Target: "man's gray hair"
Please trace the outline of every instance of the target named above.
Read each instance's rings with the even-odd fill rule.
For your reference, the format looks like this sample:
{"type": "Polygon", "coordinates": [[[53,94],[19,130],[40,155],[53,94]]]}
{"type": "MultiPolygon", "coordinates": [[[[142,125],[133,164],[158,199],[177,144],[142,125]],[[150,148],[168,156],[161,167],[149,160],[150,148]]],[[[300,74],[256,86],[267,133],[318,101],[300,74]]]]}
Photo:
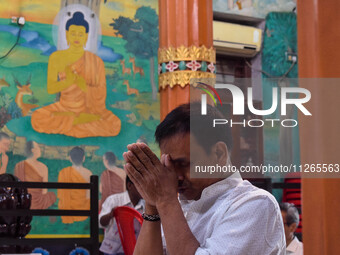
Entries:
{"type": "Polygon", "coordinates": [[[299,213],[297,209],[294,204],[285,202],[284,203],[280,203],[280,210],[284,212],[286,212],[286,221],[288,226],[289,226],[294,223],[296,223],[297,227],[299,224],[299,213]]]}

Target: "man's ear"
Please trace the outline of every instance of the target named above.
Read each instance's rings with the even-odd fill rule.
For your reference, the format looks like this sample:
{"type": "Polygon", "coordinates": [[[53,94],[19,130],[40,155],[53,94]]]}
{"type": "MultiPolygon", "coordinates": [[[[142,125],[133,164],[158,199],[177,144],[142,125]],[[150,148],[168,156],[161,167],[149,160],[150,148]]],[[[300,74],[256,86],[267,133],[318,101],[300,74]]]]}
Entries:
{"type": "Polygon", "coordinates": [[[213,150],[217,160],[217,163],[221,166],[225,166],[227,163],[228,155],[228,151],[227,147],[225,143],[221,141],[219,141],[214,145],[213,150]]]}

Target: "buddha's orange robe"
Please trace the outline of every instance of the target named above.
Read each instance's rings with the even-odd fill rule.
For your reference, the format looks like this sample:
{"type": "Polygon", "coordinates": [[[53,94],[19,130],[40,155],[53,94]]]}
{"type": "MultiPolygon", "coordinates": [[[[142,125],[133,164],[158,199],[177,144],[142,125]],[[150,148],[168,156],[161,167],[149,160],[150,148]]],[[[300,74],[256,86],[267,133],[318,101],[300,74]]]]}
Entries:
{"type": "MultiPolygon", "coordinates": [[[[43,194],[43,189],[37,188],[29,188],[28,191],[32,196],[31,205],[30,209],[46,209],[56,202],[56,197],[55,193],[51,192],[47,192],[46,194],[43,194]]],[[[17,163],[14,170],[14,175],[18,177],[21,181],[34,182],[42,182],[43,178],[39,175],[36,169],[26,161],[22,161],[18,163],[17,163]]]]}
{"type": "MultiPolygon", "coordinates": [[[[90,200],[86,196],[86,189],[77,189],[73,190],[67,189],[58,189],[58,194],[57,196],[59,200],[58,204],[58,208],[62,210],[90,210],[90,200]]],[[[85,183],[86,181],[79,172],[72,167],[66,167],[60,171],[58,178],[58,182],[79,183],[85,183]]],[[[62,222],[65,223],[72,223],[76,221],[83,221],[87,219],[87,216],[61,216],[62,222]]]]}
{"type": "MultiPolygon", "coordinates": [[[[78,61],[71,65],[71,69],[84,78],[87,85],[86,93],[75,84],[62,91],[60,97],[60,101],[41,108],[34,111],[31,118],[32,128],[38,132],[52,134],[63,134],[69,136],[80,138],[87,137],[106,136],[116,136],[120,132],[121,126],[121,122],[119,118],[110,111],[106,109],[105,103],[106,99],[106,84],[104,63],[99,57],[92,53],[85,51],[84,54],[78,61]],[[100,119],[85,123],[77,124],[73,124],[74,119],[81,113],[88,113],[100,116],[100,119]]],[[[59,73],[59,79],[65,78],[65,73],[59,73]]]]}

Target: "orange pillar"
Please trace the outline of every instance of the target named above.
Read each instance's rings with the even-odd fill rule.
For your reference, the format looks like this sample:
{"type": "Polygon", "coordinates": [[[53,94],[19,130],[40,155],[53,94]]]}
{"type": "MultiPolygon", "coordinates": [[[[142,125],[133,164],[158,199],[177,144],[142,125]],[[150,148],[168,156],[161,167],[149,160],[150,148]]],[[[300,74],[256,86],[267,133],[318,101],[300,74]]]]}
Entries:
{"type": "MultiPolygon", "coordinates": [[[[340,1],[336,0],[297,0],[297,7],[299,73],[300,78],[329,78],[340,77],[340,52],[338,48],[340,44],[340,21],[339,17],[340,1]]],[[[302,209],[304,254],[313,255],[327,254],[334,255],[340,254],[340,179],[302,179],[302,209]]],[[[314,86],[310,83],[304,86],[311,91],[312,99],[309,108],[313,116],[313,120],[300,115],[301,163],[340,163],[340,117],[339,113],[340,105],[340,86],[314,86]]]]}
{"type": "Polygon", "coordinates": [[[161,109],[161,121],[166,115],[166,114],[179,105],[190,101],[189,84],[191,78],[215,78],[214,68],[216,56],[213,48],[212,25],[213,16],[212,5],[212,0],[159,0],[159,35],[160,39],[159,44],[158,62],[159,66],[159,82],[161,109]]]}

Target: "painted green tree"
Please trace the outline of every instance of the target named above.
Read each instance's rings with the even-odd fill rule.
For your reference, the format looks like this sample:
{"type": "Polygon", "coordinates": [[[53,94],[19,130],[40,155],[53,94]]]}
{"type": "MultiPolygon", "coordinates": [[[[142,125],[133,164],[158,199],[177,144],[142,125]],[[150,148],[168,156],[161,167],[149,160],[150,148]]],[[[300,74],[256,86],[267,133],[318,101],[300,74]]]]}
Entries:
{"type": "Polygon", "coordinates": [[[158,29],[158,16],[155,10],[150,7],[143,6],[138,8],[136,12],[133,20],[129,18],[121,16],[117,19],[113,19],[114,22],[110,24],[116,32],[114,34],[119,35],[127,42],[125,46],[126,51],[135,55],[136,57],[144,59],[148,59],[150,63],[150,80],[152,88],[152,97],[155,101],[157,97],[157,89],[155,81],[155,59],[157,55],[159,42],[158,29]]]}

